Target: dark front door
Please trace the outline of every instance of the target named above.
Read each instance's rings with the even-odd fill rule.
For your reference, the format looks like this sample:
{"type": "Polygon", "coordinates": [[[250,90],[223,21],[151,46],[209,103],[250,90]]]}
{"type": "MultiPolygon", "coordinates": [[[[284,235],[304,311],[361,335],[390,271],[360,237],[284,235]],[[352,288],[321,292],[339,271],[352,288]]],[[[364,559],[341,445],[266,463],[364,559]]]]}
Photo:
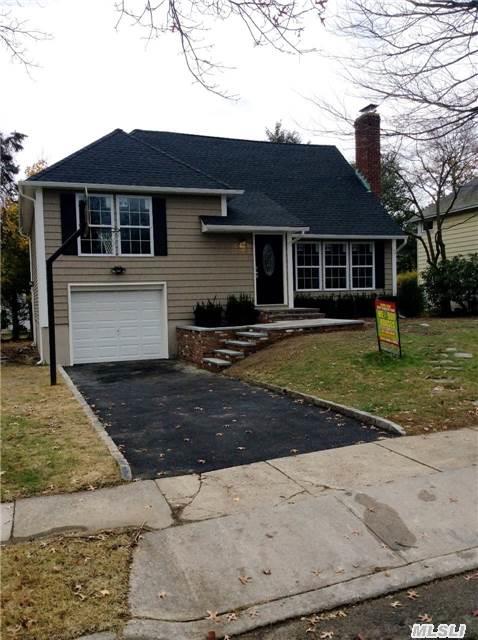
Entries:
{"type": "Polygon", "coordinates": [[[284,304],[283,259],[283,235],[255,235],[256,287],[257,305],[276,304],[284,304]]]}

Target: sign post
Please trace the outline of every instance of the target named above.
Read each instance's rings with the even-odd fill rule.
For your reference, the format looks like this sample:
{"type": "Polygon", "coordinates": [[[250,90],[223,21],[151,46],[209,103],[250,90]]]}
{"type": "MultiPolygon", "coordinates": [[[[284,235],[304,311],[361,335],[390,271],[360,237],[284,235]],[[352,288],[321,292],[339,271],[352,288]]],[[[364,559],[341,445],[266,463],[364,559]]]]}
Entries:
{"type": "Polygon", "coordinates": [[[375,301],[376,325],[378,346],[380,352],[385,351],[399,357],[402,357],[398,311],[396,301],[391,299],[383,299],[377,298],[375,301]]]}

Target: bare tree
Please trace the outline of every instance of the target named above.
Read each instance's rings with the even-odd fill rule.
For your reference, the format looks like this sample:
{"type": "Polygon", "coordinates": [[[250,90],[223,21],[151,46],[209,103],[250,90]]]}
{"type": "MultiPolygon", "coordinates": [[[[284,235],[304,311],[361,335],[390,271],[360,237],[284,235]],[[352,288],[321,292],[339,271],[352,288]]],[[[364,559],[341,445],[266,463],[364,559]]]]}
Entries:
{"type": "MultiPolygon", "coordinates": [[[[444,223],[449,219],[462,189],[476,175],[477,169],[478,140],[476,127],[469,127],[447,134],[437,140],[417,143],[414,150],[391,166],[403,188],[403,193],[408,204],[408,220],[404,221],[404,226],[407,233],[421,243],[425,252],[427,264],[432,267],[447,259],[446,248],[443,236],[444,223]],[[432,217],[434,223],[432,228],[427,224],[432,217]],[[420,233],[416,228],[416,221],[421,227],[420,233]]],[[[465,220],[455,224],[464,224],[465,220]]]]}
{"type": "Polygon", "coordinates": [[[154,2],[150,0],[119,0],[115,6],[119,14],[117,26],[125,19],[129,19],[134,25],[144,28],[148,39],[156,38],[169,33],[176,36],[188,70],[195,80],[208,90],[224,97],[234,97],[219,86],[215,80],[216,73],[224,68],[212,55],[213,44],[214,40],[209,30],[210,25],[235,17],[240,19],[254,46],[268,46],[280,51],[292,53],[304,53],[308,50],[301,45],[301,39],[306,19],[315,16],[322,20],[327,0],[158,0],[154,2]]]}
{"type": "Polygon", "coordinates": [[[347,0],[335,23],[336,32],[350,38],[354,45],[353,54],[343,59],[346,75],[367,95],[367,99],[380,103],[386,101],[393,106],[396,116],[389,121],[389,132],[421,140],[437,139],[478,119],[478,0],[347,0]]]}
{"type": "MultiPolygon", "coordinates": [[[[0,0],[0,43],[10,56],[12,60],[19,62],[27,68],[34,64],[28,54],[28,45],[35,41],[48,39],[52,36],[44,32],[30,27],[27,20],[23,20],[16,16],[13,7],[13,3],[4,0],[0,0]]],[[[16,8],[21,8],[21,2],[15,2],[16,8]]]]}

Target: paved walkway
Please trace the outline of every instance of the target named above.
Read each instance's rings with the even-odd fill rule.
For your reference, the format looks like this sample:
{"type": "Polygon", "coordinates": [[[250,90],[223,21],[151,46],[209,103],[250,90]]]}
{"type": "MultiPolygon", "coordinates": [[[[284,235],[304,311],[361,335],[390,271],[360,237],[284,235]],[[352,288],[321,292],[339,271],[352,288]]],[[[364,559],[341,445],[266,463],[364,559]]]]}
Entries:
{"type": "MultiPolygon", "coordinates": [[[[478,427],[422,436],[396,438],[179,478],[136,482],[111,489],[21,500],[1,508],[13,522],[13,542],[60,531],[81,532],[144,525],[152,530],[144,535],[134,554],[131,578],[130,603],[132,618],[123,632],[126,640],[180,639],[203,640],[209,630],[215,630],[218,638],[233,635],[270,623],[378,595],[478,566],[478,427]]],[[[12,522],[5,528],[4,538],[9,538],[12,522]]]]}

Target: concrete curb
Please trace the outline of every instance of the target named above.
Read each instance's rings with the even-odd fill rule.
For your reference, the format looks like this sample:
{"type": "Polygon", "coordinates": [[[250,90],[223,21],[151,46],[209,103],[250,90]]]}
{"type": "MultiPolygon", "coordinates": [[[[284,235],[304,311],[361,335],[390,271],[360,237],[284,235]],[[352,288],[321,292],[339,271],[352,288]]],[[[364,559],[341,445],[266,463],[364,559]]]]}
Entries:
{"type": "Polygon", "coordinates": [[[286,387],[258,381],[245,379],[240,378],[249,384],[261,387],[274,392],[283,394],[294,398],[303,400],[307,402],[323,408],[329,409],[343,415],[354,418],[365,424],[375,426],[392,433],[396,435],[407,435],[405,429],[398,424],[385,418],[345,405],[300,392],[292,390],[286,387]]]}
{"type": "Polygon", "coordinates": [[[125,481],[132,481],[132,472],[129,464],[107,432],[103,425],[94,413],[84,397],[76,386],[63,367],[59,366],[58,368],[66,384],[78,401],[87,417],[98,435],[107,447],[110,453],[117,463],[119,468],[121,479],[125,481]]]}
{"type": "Polygon", "coordinates": [[[236,613],[239,619],[228,624],[224,614],[217,623],[204,620],[198,620],[184,623],[145,619],[133,619],[127,623],[123,633],[124,640],[164,640],[169,637],[178,640],[204,640],[209,630],[214,630],[218,638],[229,636],[236,636],[253,630],[301,616],[308,615],[381,596],[407,588],[474,569],[478,566],[478,548],[474,548],[413,563],[371,575],[364,576],[345,582],[249,608],[236,613]]]}

